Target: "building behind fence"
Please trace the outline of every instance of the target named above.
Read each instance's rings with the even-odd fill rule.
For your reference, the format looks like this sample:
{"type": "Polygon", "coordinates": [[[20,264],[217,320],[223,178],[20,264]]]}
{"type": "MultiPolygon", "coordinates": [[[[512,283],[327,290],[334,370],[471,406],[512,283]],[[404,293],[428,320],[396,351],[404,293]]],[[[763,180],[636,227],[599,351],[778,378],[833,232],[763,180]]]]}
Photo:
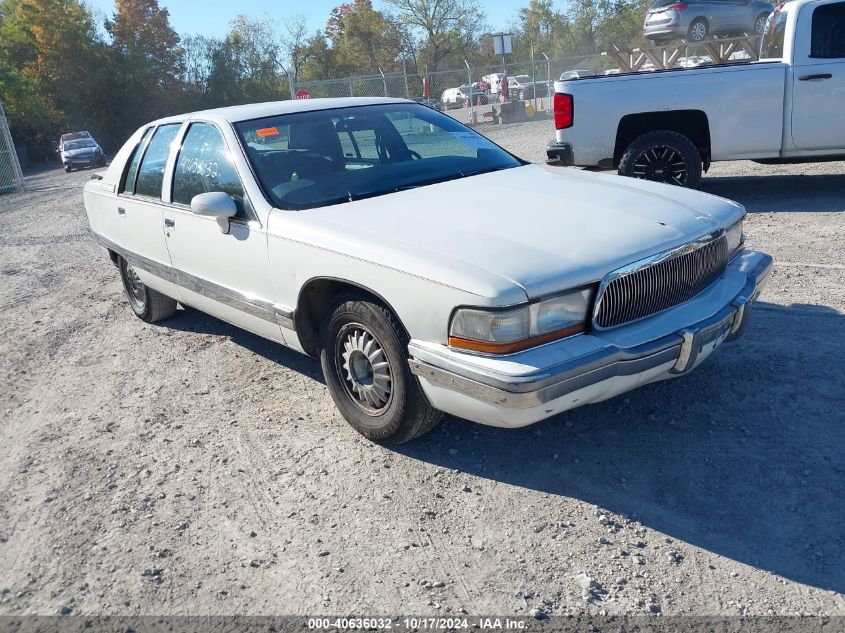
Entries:
{"type": "Polygon", "coordinates": [[[18,158],[16,151],[2,105],[0,102],[0,194],[21,191],[23,188],[23,178],[18,158]]]}

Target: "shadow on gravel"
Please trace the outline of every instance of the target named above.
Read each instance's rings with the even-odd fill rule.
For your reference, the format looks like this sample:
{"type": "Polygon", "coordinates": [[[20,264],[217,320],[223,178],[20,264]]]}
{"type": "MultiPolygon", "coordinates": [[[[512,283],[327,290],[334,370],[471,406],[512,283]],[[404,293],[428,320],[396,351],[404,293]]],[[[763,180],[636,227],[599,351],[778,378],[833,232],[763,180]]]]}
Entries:
{"type": "Polygon", "coordinates": [[[220,336],[228,338],[238,345],[268,360],[298,372],[324,384],[322,372],[319,361],[232,325],[200,311],[189,308],[179,310],[175,316],[156,325],[162,328],[220,336]]]}
{"type": "MultiPolygon", "coordinates": [[[[511,485],[549,493],[548,504],[556,504],[562,496],[574,498],[635,519],[650,528],[722,556],[820,588],[845,592],[845,544],[843,492],[845,488],[845,382],[841,364],[845,353],[845,315],[817,306],[782,307],[759,303],[746,337],[726,346],[693,373],[685,377],[654,384],[606,402],[577,409],[537,425],[517,430],[502,430],[449,418],[434,432],[416,442],[394,448],[402,455],[511,485]]],[[[613,546],[631,550],[627,537],[613,546]]],[[[656,555],[650,545],[642,551],[649,560],[656,555]]],[[[530,516],[525,516],[525,530],[534,529],[530,516]]]]}
{"type": "Polygon", "coordinates": [[[703,179],[700,186],[702,191],[735,200],[745,205],[749,212],[845,212],[845,175],[796,175],[790,176],[707,177],[703,179]]]}

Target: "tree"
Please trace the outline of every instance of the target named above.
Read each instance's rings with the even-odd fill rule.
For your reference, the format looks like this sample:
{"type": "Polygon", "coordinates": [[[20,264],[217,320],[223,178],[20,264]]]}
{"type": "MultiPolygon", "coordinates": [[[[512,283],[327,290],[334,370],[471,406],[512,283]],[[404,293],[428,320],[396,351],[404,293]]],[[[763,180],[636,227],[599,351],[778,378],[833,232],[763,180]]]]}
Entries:
{"type": "Polygon", "coordinates": [[[311,53],[310,41],[307,35],[307,21],[304,16],[298,15],[290,18],[284,23],[284,32],[281,38],[282,50],[286,58],[286,70],[292,74],[293,82],[297,81],[311,53]]]}
{"type": "Polygon", "coordinates": [[[177,107],[179,100],[178,86],[183,72],[183,53],[180,47],[180,38],[169,24],[169,12],[159,7],[158,0],[115,0],[115,12],[113,18],[106,21],[105,28],[112,35],[111,59],[113,78],[120,77],[116,94],[112,95],[115,105],[121,109],[119,126],[124,133],[153,118],[172,113],[177,107]]]}
{"type": "Polygon", "coordinates": [[[333,9],[327,23],[326,36],[330,40],[335,51],[337,60],[342,64],[342,69],[350,73],[375,73],[381,70],[388,71],[398,69],[397,60],[401,53],[402,38],[398,25],[392,22],[382,13],[373,9],[371,0],[354,0],[353,2],[345,3],[333,9]]]}
{"type": "Polygon", "coordinates": [[[48,149],[65,126],[82,126],[90,121],[90,105],[98,92],[96,71],[101,69],[104,46],[98,38],[91,13],[79,0],[3,0],[0,6],[0,95],[5,104],[15,136],[23,139],[34,153],[40,154],[48,149]]]}
{"type": "Polygon", "coordinates": [[[289,97],[289,90],[281,72],[281,51],[279,40],[269,20],[254,20],[240,15],[234,20],[226,37],[220,46],[213,50],[211,57],[211,68],[208,79],[208,97],[216,105],[231,105],[289,97]]]}
{"type": "Polygon", "coordinates": [[[486,19],[476,0],[384,0],[385,4],[397,12],[398,21],[411,31],[415,37],[412,46],[418,53],[417,65],[421,64],[431,71],[437,70],[441,64],[462,64],[464,59],[473,58],[477,52],[481,33],[485,31],[486,19]]]}
{"type": "Polygon", "coordinates": [[[519,10],[519,19],[518,36],[516,41],[517,55],[526,59],[530,54],[530,48],[533,43],[535,51],[541,51],[553,57],[573,54],[571,25],[566,15],[556,10],[552,0],[531,0],[528,6],[519,10]]]}

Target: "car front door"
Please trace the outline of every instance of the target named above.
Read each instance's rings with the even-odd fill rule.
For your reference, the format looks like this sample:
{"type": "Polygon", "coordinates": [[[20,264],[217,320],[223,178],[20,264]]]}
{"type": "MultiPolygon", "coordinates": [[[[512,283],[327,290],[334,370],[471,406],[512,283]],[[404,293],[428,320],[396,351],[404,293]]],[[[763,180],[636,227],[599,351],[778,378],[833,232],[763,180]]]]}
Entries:
{"type": "Polygon", "coordinates": [[[801,10],[796,31],[797,35],[793,55],[792,116],[791,120],[792,136],[795,147],[800,150],[845,150],[845,125],[841,114],[845,108],[845,2],[823,5],[805,5],[801,10]],[[800,35],[810,33],[809,38],[800,35]]]}
{"type": "Polygon", "coordinates": [[[185,303],[267,338],[284,342],[273,306],[274,289],[269,268],[266,232],[245,194],[241,178],[232,160],[231,149],[219,127],[212,122],[192,121],[185,130],[169,181],[164,184],[169,203],[164,210],[163,221],[167,247],[174,267],[178,272],[178,283],[185,303]],[[195,214],[190,210],[193,197],[206,192],[225,192],[235,200],[239,212],[229,222],[195,214]]]}
{"type": "Polygon", "coordinates": [[[144,284],[173,298],[179,297],[163,232],[162,189],[165,170],[172,144],[180,129],[180,122],[147,129],[135,149],[128,163],[116,198],[111,199],[108,204],[114,208],[104,208],[102,214],[106,236],[113,244],[112,249],[122,255],[135,269],[144,284]]]}
{"type": "Polygon", "coordinates": [[[708,9],[710,13],[710,28],[709,30],[711,34],[724,34],[739,28],[743,5],[739,2],[735,0],[711,0],[708,3],[708,9]]]}

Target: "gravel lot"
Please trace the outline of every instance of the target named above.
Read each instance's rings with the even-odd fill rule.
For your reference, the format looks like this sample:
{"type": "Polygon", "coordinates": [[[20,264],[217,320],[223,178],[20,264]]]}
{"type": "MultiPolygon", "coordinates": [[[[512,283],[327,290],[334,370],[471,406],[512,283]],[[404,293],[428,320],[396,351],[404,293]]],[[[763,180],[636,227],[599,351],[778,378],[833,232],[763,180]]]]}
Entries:
{"type": "MultiPolygon", "coordinates": [[[[845,377],[845,163],[768,167],[742,162],[715,165],[702,189],[747,204],[749,244],[774,254],[776,271],[744,339],[725,347],[697,372],[515,432],[488,428],[451,418],[419,442],[388,450],[357,437],[336,411],[323,384],[318,363],[191,310],[157,326],[136,320],[124,302],[116,270],[88,235],[80,189],[91,174],[43,170],[27,177],[27,193],[0,197],[0,300],[3,415],[0,436],[0,614],[366,614],[528,613],[536,607],[551,613],[728,615],[735,614],[845,614],[845,377]]],[[[531,160],[541,160],[552,133],[548,121],[484,128],[490,137],[531,160]]]]}

